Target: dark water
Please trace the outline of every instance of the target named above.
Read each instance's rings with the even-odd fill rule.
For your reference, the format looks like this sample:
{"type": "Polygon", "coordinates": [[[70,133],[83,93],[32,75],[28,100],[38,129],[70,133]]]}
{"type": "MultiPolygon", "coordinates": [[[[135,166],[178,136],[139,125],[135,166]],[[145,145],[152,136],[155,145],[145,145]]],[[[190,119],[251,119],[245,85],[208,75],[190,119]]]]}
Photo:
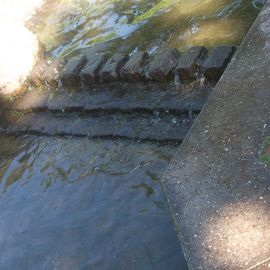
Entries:
{"type": "Polygon", "coordinates": [[[0,205],[0,270],[32,270],[41,269],[68,270],[91,269],[108,270],[180,270],[186,269],[163,193],[158,180],[175,151],[175,147],[165,147],[152,144],[131,144],[127,142],[91,141],[87,139],[55,139],[31,137],[19,138],[0,136],[0,174],[1,180],[0,205]]]}
{"type": "Polygon", "coordinates": [[[183,50],[193,45],[203,45],[209,48],[220,44],[239,45],[263,5],[264,0],[146,0],[59,0],[57,5],[51,10],[38,17],[39,24],[36,31],[38,36],[52,52],[53,56],[62,56],[67,55],[80,48],[90,47],[95,44],[109,41],[111,50],[121,50],[130,52],[139,48],[152,52],[162,45],[169,45],[183,50]]]}

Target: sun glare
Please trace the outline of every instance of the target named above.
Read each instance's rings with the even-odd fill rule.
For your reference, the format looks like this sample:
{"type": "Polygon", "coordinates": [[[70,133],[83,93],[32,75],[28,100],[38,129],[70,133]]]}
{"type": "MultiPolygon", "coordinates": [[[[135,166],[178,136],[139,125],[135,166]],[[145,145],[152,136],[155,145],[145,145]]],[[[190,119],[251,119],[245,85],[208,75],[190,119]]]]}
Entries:
{"type": "Polygon", "coordinates": [[[245,202],[240,202],[226,207],[219,212],[219,216],[212,219],[210,221],[205,228],[205,237],[203,245],[204,247],[211,256],[206,256],[210,260],[209,264],[214,265],[219,269],[224,269],[224,265],[227,265],[228,269],[240,269],[238,265],[243,265],[243,269],[257,269],[256,265],[264,262],[265,258],[268,258],[269,267],[270,265],[269,251],[270,245],[270,228],[269,230],[270,218],[269,211],[263,197],[260,197],[261,202],[259,203],[249,201],[245,202]]]}
{"type": "Polygon", "coordinates": [[[0,91],[5,94],[10,93],[18,89],[29,73],[35,63],[38,51],[38,42],[34,35],[24,26],[25,22],[29,16],[38,6],[42,4],[43,0],[0,0],[0,34],[1,38],[0,49],[0,91]]]}

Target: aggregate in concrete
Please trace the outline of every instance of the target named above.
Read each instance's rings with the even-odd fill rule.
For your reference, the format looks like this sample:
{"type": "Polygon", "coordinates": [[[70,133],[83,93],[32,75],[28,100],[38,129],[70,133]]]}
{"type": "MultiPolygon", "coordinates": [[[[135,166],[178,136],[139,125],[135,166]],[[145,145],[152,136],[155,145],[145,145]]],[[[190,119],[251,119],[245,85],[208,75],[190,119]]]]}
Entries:
{"type": "Polygon", "coordinates": [[[190,269],[226,270],[270,269],[270,168],[269,164],[263,155],[267,154],[266,147],[270,134],[270,93],[269,89],[270,81],[270,0],[266,5],[213,92],[170,165],[163,178],[164,187],[172,210],[179,237],[190,269]]]}

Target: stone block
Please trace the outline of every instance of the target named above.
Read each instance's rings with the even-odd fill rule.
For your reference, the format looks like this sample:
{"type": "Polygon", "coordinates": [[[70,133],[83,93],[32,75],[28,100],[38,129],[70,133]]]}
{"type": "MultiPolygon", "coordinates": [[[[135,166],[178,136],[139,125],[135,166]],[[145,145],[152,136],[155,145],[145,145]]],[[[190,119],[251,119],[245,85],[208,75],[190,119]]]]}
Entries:
{"type": "Polygon", "coordinates": [[[81,54],[82,55],[75,56],[70,59],[64,67],[60,73],[59,77],[63,85],[70,85],[70,86],[74,85],[78,85],[80,82],[80,76],[79,74],[81,70],[84,66],[86,62],[86,56],[81,54]]]}
{"type": "Polygon", "coordinates": [[[62,59],[58,59],[48,65],[43,75],[44,81],[49,85],[53,87],[57,87],[58,85],[59,79],[59,75],[62,69],[66,63],[66,61],[62,59]]]}
{"type": "Polygon", "coordinates": [[[204,63],[202,69],[203,67],[204,74],[207,79],[210,80],[218,81],[222,75],[231,59],[235,51],[235,47],[233,46],[219,46],[215,48],[209,53],[208,57],[204,63]]]}
{"type": "Polygon", "coordinates": [[[158,81],[165,81],[172,80],[174,76],[174,71],[178,63],[178,62],[180,55],[179,51],[177,49],[169,48],[164,48],[158,53],[150,64],[149,69],[149,75],[151,79],[158,81]]]}
{"type": "Polygon", "coordinates": [[[109,59],[101,70],[100,73],[100,77],[102,81],[109,82],[115,81],[119,80],[120,76],[120,71],[121,69],[129,59],[129,56],[125,54],[121,53],[117,53],[109,59]]]}
{"type": "Polygon", "coordinates": [[[133,54],[129,60],[125,65],[122,70],[122,75],[126,81],[131,82],[141,81],[145,79],[144,70],[144,64],[148,57],[148,54],[145,52],[139,51],[134,54],[133,54]]]}
{"type": "Polygon", "coordinates": [[[28,77],[28,81],[35,86],[39,86],[44,83],[43,75],[48,65],[46,61],[45,60],[41,60],[43,61],[38,62],[32,69],[28,77]]]}
{"type": "Polygon", "coordinates": [[[180,59],[177,68],[177,72],[180,78],[180,80],[192,80],[196,79],[196,75],[198,74],[199,70],[200,62],[201,58],[206,51],[205,47],[197,46],[189,49],[180,59]]]}
{"type": "Polygon", "coordinates": [[[90,84],[95,83],[98,79],[98,74],[100,70],[104,65],[108,59],[108,55],[104,53],[105,54],[99,53],[94,53],[90,55],[89,55],[87,63],[81,72],[81,76],[82,80],[85,84],[90,84]]]}

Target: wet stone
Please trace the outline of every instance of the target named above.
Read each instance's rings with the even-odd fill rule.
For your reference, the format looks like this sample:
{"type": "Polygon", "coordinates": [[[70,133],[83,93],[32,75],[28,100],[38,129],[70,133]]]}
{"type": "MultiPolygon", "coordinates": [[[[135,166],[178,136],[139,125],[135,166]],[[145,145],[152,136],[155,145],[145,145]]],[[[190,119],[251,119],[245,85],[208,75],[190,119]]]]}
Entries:
{"type": "Polygon", "coordinates": [[[235,51],[235,47],[233,46],[219,46],[214,49],[209,53],[208,57],[203,65],[204,74],[207,79],[210,80],[215,80],[215,81],[219,80],[225,70],[233,55],[235,51]]]}
{"type": "Polygon", "coordinates": [[[79,74],[86,62],[86,56],[81,54],[82,55],[75,56],[71,58],[61,71],[59,76],[61,81],[63,84],[64,85],[78,85],[80,82],[80,78],[79,74]]]}
{"type": "Polygon", "coordinates": [[[129,59],[129,56],[127,55],[122,53],[118,53],[111,57],[100,71],[100,77],[102,81],[106,82],[117,81],[120,77],[120,70],[129,59]]]}
{"type": "Polygon", "coordinates": [[[199,46],[195,46],[197,47],[193,47],[186,52],[181,58],[178,63],[177,72],[180,78],[180,80],[191,80],[196,79],[196,77],[197,73],[198,75],[201,58],[206,51],[205,47],[199,46]]]}
{"type": "Polygon", "coordinates": [[[144,72],[144,64],[148,57],[148,54],[145,52],[139,51],[134,54],[133,54],[129,60],[125,65],[122,70],[122,75],[126,81],[131,82],[141,81],[145,79],[144,72]]]}
{"type": "Polygon", "coordinates": [[[91,91],[87,88],[81,91],[71,93],[65,89],[59,88],[57,92],[47,91],[32,91],[27,93],[13,104],[12,109],[19,111],[42,111],[46,110],[55,111],[86,111],[90,112],[99,111],[135,111],[139,112],[152,111],[172,111],[178,114],[184,112],[192,110],[196,112],[200,111],[208,96],[212,91],[213,85],[202,86],[199,84],[194,89],[187,86],[182,86],[181,92],[172,85],[168,83],[136,84],[137,83],[127,84],[120,82],[113,85],[104,85],[99,88],[95,88],[95,91],[91,91]]]}
{"type": "Polygon", "coordinates": [[[62,69],[66,63],[66,61],[62,59],[58,59],[48,65],[43,75],[45,83],[49,85],[55,87],[58,85],[59,79],[59,74],[62,69]]]}
{"type": "Polygon", "coordinates": [[[73,114],[62,113],[40,112],[41,113],[29,114],[20,114],[12,113],[13,121],[6,130],[10,134],[16,133],[16,134],[28,132],[29,133],[59,136],[63,135],[96,138],[126,138],[128,139],[167,142],[174,142],[181,143],[186,135],[194,120],[188,118],[184,115],[180,116],[171,116],[164,114],[159,114],[158,116],[146,114],[118,115],[92,115],[72,113],[73,114]]]}
{"type": "Polygon", "coordinates": [[[31,72],[29,76],[28,77],[28,81],[35,86],[39,86],[44,83],[43,75],[48,65],[46,61],[44,60],[43,60],[39,62],[33,67],[31,72]]]}
{"type": "Polygon", "coordinates": [[[98,75],[100,70],[104,65],[108,59],[108,54],[94,53],[88,57],[88,61],[84,68],[83,69],[80,75],[81,75],[82,81],[86,84],[90,84],[95,83],[98,79],[98,75]]]}
{"type": "Polygon", "coordinates": [[[174,76],[174,71],[177,65],[180,55],[179,51],[177,49],[169,48],[164,48],[166,49],[163,49],[155,56],[154,60],[150,63],[149,70],[149,75],[151,79],[158,81],[165,81],[172,80],[174,76]]]}

